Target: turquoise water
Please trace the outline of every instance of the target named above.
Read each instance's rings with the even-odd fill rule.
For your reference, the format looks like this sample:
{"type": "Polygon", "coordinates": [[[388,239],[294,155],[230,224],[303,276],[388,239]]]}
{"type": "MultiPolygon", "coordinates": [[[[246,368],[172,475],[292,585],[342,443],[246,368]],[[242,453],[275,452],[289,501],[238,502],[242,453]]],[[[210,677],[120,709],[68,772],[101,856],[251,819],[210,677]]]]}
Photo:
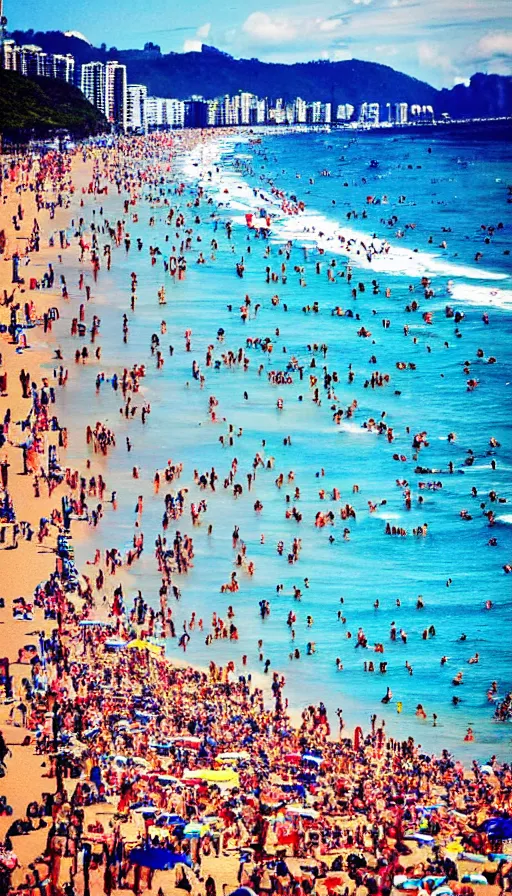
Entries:
{"type": "MultiPolygon", "coordinates": [[[[342,706],[349,728],[377,713],[393,735],[413,735],[428,749],[452,748],[462,757],[510,756],[511,726],[492,721],[494,707],[485,698],[490,682],[496,679],[500,699],[512,688],[512,580],[501,567],[512,560],[512,451],[510,433],[512,366],[510,350],[512,300],[509,257],[511,213],[506,187],[511,158],[509,142],[455,137],[324,134],[267,136],[256,146],[229,138],[182,162],[180,175],[188,186],[179,199],[169,183],[169,201],[180,206],[195,234],[185,281],[174,282],[158,263],[152,268],[146,249],[155,244],[168,257],[166,211],[145,199],[138,204],[139,223],[129,222],[131,250],[114,249],[112,271],[102,270],[87,313],[101,316],[102,361],[83,366],[59,397],[64,420],[71,412],[79,424],[70,439],[70,458],[83,456],[85,425],[102,419],[116,431],[117,447],[104,462],[108,485],[119,493],[118,512],[109,511],[93,538],[105,546],[130,547],[134,529],[136,496],[144,493],[145,554],[133,570],[133,587],[157,608],[159,580],[151,547],[160,529],[166,487],[153,496],[152,475],[170,459],[185,463],[180,485],[189,488],[189,502],[205,497],[209,505],[201,526],[193,529],[188,508],[175,527],[194,536],[194,568],[185,576],[175,577],[183,598],[172,607],[177,633],[193,611],[205,620],[204,632],[193,631],[186,655],[195,663],[235,661],[239,673],[244,653],[249,671],[262,671],[257,641],[263,639],[263,656],[286,677],[289,704],[297,709],[323,698],[336,729],[335,708],[342,706]],[[152,408],[146,426],[118,415],[123,398],[106,383],[96,396],[94,382],[99,369],[108,377],[137,362],[148,366],[141,392],[152,408]],[[347,269],[337,236],[339,227],[349,236],[356,231],[367,246],[373,235],[390,241],[391,251],[370,263],[352,249],[353,279],[326,280],[328,263],[336,259],[335,274],[347,269]],[[248,347],[249,368],[205,368],[206,346],[214,344],[214,358],[245,345],[246,339],[269,336],[275,345],[272,356],[248,347]],[[240,570],[237,594],[219,593],[235,567],[230,535],[236,523],[257,570],[252,578],[240,570]],[[213,610],[224,618],[231,603],[240,639],[204,645],[213,610]],[[269,195],[268,179],[306,203],[305,214],[287,218],[269,195]],[[246,230],[244,214],[262,208],[274,215],[269,245],[246,230]],[[295,372],[292,384],[276,386],[267,381],[268,370],[283,370],[293,354],[305,368],[303,382],[295,372]],[[265,283],[265,266],[279,273],[284,257],[278,250],[293,237],[286,283],[265,283]],[[157,371],[149,342],[165,318],[164,368],[157,371]],[[216,492],[198,492],[192,471],[205,472],[214,465],[219,477],[216,492]],[[246,478],[257,450],[275,458],[274,470],[259,468],[250,494],[246,478]],[[237,499],[221,486],[236,455],[243,495],[237,499]],[[363,429],[361,423],[384,413],[396,440],[363,429]],[[198,179],[215,204],[187,209],[198,179]],[[358,406],[353,418],[335,426],[331,405],[345,409],[356,398],[358,406]],[[322,387],[323,364],[340,376],[331,401],[322,387]],[[354,647],[360,626],[370,643],[383,642],[385,655],[354,647]],[[220,445],[228,423],[244,429],[231,448],[220,445]],[[286,558],[294,536],[303,539],[299,562],[290,566],[286,558]],[[136,313],[129,312],[130,271],[138,272],[136,313]],[[335,512],[335,527],[315,528],[317,511],[335,512]],[[413,460],[412,436],[426,430],[428,443],[413,460]],[[391,377],[384,387],[363,387],[375,370],[391,377]],[[407,511],[397,479],[409,481],[413,507],[407,511]],[[209,422],[208,396],[218,398],[217,415],[227,424],[209,422]],[[321,406],[312,402],[309,373],[318,375],[321,406]],[[408,633],[407,644],[389,639],[391,622],[408,633]],[[433,297],[425,301],[419,279],[432,274],[433,297]],[[207,379],[203,390],[190,374],[194,358],[207,379]],[[252,300],[250,320],[243,322],[238,311],[247,293],[252,300]],[[340,520],[339,508],[348,502],[356,509],[356,519],[340,520]],[[408,529],[406,538],[385,535],[385,523],[408,529]],[[459,326],[443,312],[447,304],[466,315],[459,326]],[[361,319],[331,316],[333,307],[351,308],[361,319]],[[480,225],[505,225],[486,242],[480,225]],[[293,645],[286,621],[290,609],[297,615],[293,645]],[[129,342],[122,344],[122,314],[130,317],[129,342]],[[496,513],[497,523],[491,530],[479,503],[496,513]],[[259,600],[270,600],[270,617],[260,619],[259,600]],[[284,513],[295,504],[303,517],[299,524],[284,513]],[[157,291],[165,282],[168,305],[158,306],[157,291]],[[327,342],[327,359],[306,347],[327,342]],[[427,538],[414,538],[412,529],[427,522],[427,538]],[[442,482],[441,490],[418,489],[418,482],[442,482]],[[474,729],[476,744],[462,743],[468,724],[474,729]],[[192,328],[192,352],[185,352],[184,331],[192,328]],[[337,487],[342,501],[318,499],[337,487]],[[427,710],[427,722],[414,717],[418,702],[427,710]],[[451,678],[461,669],[464,685],[454,689],[451,678]],[[236,276],[235,264],[244,256],[244,279],[236,276]],[[319,313],[303,313],[304,304],[318,302],[319,313]],[[367,204],[366,196],[388,197],[384,204],[367,204]],[[366,287],[353,300],[350,289],[361,281],[366,287]],[[509,503],[489,503],[491,489],[509,503]],[[423,641],[422,632],[433,624],[436,636],[423,641]],[[470,375],[480,381],[475,391],[466,391],[470,375]],[[416,464],[442,472],[415,474],[416,464]],[[286,475],[282,490],[273,484],[280,471],[286,475]],[[372,332],[370,339],[356,336],[361,325],[372,332]],[[415,369],[397,370],[396,361],[415,364],[415,369]],[[320,230],[324,256],[313,248],[320,230]],[[293,266],[304,266],[305,289],[293,266]],[[407,312],[404,306],[416,299],[420,311],[407,312]],[[380,704],[389,684],[394,701],[380,704]],[[141,479],[131,479],[132,465],[140,465],[141,479]],[[302,588],[302,601],[293,600],[293,585],[302,588]],[[364,672],[364,661],[376,663],[375,673],[364,672]],[[218,229],[210,216],[219,201],[218,229]],[[422,320],[423,311],[433,312],[432,326],[422,320]],[[135,446],[129,455],[124,447],[127,434],[135,446]],[[309,641],[316,642],[315,655],[305,655],[309,641]],[[288,659],[293,648],[300,649],[301,660],[288,659]],[[470,449],[475,453],[472,467],[464,464],[470,449]],[[256,498],[264,504],[261,514],[252,509],[256,498]],[[282,557],[275,551],[279,539],[286,545],[282,557]],[[387,661],[387,674],[378,673],[380,660],[387,661]],[[501,444],[490,455],[490,436],[501,444]],[[223,344],[216,339],[219,326],[226,332],[223,344]],[[194,264],[200,249],[207,264],[194,264]],[[371,279],[378,280],[379,294],[373,295],[371,279]],[[219,241],[212,261],[210,239],[219,241]],[[230,240],[223,224],[234,222],[230,240]],[[479,664],[466,662],[478,650],[479,664]],[[415,609],[419,593],[425,609],[415,609]],[[355,381],[347,382],[350,363],[355,381]],[[473,519],[460,519],[465,508],[473,519]]],[[[75,286],[57,331],[68,360],[82,342],[66,335],[80,299],[75,286]]],[[[109,197],[108,218],[122,217],[122,200],[109,197]]],[[[70,285],[77,280],[75,264],[65,258],[64,269],[70,285]]],[[[181,655],[176,641],[168,640],[167,655],[181,655]]],[[[90,545],[77,550],[80,563],[91,556],[90,545]]]]}

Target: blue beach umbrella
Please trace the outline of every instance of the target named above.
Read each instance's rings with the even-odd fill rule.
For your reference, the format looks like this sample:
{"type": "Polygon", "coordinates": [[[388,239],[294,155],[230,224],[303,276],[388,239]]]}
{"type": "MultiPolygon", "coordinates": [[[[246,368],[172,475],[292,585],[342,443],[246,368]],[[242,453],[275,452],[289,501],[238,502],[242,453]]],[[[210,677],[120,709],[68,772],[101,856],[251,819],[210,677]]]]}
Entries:
{"type": "Polygon", "coordinates": [[[193,867],[189,856],[184,854],[174,853],[162,847],[153,847],[151,848],[136,848],[131,851],[129,858],[131,863],[137,865],[155,870],[171,870],[178,864],[183,864],[189,867],[193,867]]]}
{"type": "Polygon", "coordinates": [[[479,830],[486,832],[489,838],[492,839],[506,840],[512,838],[512,818],[495,817],[487,820],[480,825],[479,830]]]}
{"type": "Polygon", "coordinates": [[[256,896],[255,891],[248,887],[239,887],[228,896],[256,896]]]}

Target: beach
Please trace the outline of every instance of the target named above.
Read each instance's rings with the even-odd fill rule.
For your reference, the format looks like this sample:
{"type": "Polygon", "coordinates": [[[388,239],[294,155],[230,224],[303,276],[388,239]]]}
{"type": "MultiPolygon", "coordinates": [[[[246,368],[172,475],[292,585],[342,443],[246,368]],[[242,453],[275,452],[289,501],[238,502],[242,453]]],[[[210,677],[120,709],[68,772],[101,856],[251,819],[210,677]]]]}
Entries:
{"type": "MultiPolygon", "coordinates": [[[[372,882],[391,889],[403,869],[446,871],[446,853],[401,850],[407,833],[426,832],[425,846],[457,844],[448,854],[501,852],[478,828],[489,814],[509,811],[509,641],[496,635],[509,624],[510,520],[507,512],[510,453],[506,384],[512,373],[506,349],[510,323],[506,189],[496,178],[496,220],[432,219],[442,243],[456,229],[456,252],[431,250],[414,203],[389,227],[402,202],[391,176],[378,195],[367,166],[375,147],[344,148],[356,209],[333,213],[333,171],[315,193],[318,168],[314,153],[300,171],[282,167],[297,135],[262,142],[230,132],[211,137],[185,132],[32,157],[5,158],[0,228],[7,237],[0,263],[2,341],[3,497],[0,655],[9,658],[12,679],[0,717],[4,740],[12,752],[1,789],[14,813],[0,818],[3,837],[28,803],[54,791],[41,816],[53,815],[53,825],[10,840],[19,861],[10,884],[22,884],[30,860],[42,855],[50,894],[108,893],[149,884],[129,848],[148,848],[147,825],[165,809],[185,821],[165,826],[167,849],[182,854],[193,892],[242,884],[256,888],[260,865],[273,856],[271,892],[277,891],[276,850],[288,845],[287,892],[295,892],[293,856],[316,861],[318,888],[338,854],[345,876],[333,889],[364,885],[345,857],[354,846],[369,858],[372,882]],[[378,808],[353,830],[368,768],[369,791],[378,808]],[[90,862],[96,833],[104,859],[90,862]],[[183,833],[187,820],[204,832],[183,833]]],[[[489,880],[506,879],[507,859],[490,864],[489,880]]],[[[163,893],[174,892],[175,880],[162,870],[163,893]]],[[[442,172],[444,147],[434,146],[438,177],[442,172]]],[[[472,859],[460,861],[461,873],[477,869],[472,859]]],[[[401,166],[410,149],[392,149],[401,166]]],[[[506,156],[495,156],[496,175],[506,156]]]]}

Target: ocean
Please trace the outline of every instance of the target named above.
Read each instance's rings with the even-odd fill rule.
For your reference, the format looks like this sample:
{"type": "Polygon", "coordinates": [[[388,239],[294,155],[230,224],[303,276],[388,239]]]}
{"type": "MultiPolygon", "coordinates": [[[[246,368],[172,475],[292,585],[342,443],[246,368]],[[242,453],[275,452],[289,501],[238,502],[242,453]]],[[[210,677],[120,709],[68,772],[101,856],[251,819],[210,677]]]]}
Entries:
{"type": "MultiPolygon", "coordinates": [[[[499,701],[512,689],[512,580],[502,567],[512,561],[511,320],[511,211],[507,188],[511,159],[510,143],[505,137],[416,131],[382,134],[343,132],[271,134],[215,136],[174,163],[174,172],[137,202],[138,221],[126,220],[132,247],[114,248],[111,272],[103,268],[86,315],[101,317],[102,360],[82,366],[57,399],[64,420],[73,417],[68,456],[71,465],[83,457],[86,426],[100,420],[115,429],[117,446],[106,459],[92,461],[119,495],[117,512],[107,506],[104,521],[93,533],[94,546],[128,548],[132,543],[137,495],[144,494],[145,553],[132,570],[127,604],[140,587],[147,602],[158,609],[159,576],[152,550],[161,526],[166,485],[155,496],[152,476],[170,460],[184,463],[182,478],[171,486],[189,488],[185,515],[166,531],[170,541],[176,528],[194,537],[194,569],[174,579],[182,593],[179,603],[170,598],[177,634],[194,611],[205,630],[193,629],[185,658],[199,665],[235,661],[237,674],[262,674],[265,660],[287,679],[286,695],[294,711],[323,699],[335,733],[340,706],[349,732],[376,713],[393,737],[413,736],[430,752],[446,747],[464,759],[510,758],[511,724],[493,721],[495,705],[485,694],[494,680],[499,701]],[[106,381],[96,394],[95,379],[100,370],[108,378],[135,363],[147,365],[140,398],[152,405],[146,425],[120,416],[122,396],[106,381]],[[193,232],[185,280],[172,279],[161,264],[179,245],[162,199],[183,211],[193,232]],[[239,592],[219,593],[236,568],[231,536],[235,524],[256,568],[253,577],[238,568],[239,592]],[[224,619],[231,605],[239,638],[205,644],[213,611],[224,619]],[[268,240],[247,229],[245,214],[270,216],[268,240]],[[219,473],[215,492],[199,490],[192,475],[212,469],[219,473]],[[306,206],[300,214],[286,215],[272,187],[306,206]],[[158,371],[150,350],[151,334],[159,335],[166,364],[158,371]],[[205,498],[208,508],[198,527],[192,527],[189,504],[205,498]],[[222,486],[236,456],[240,498],[222,486]],[[242,347],[250,365],[224,365],[221,355],[242,347]],[[371,417],[392,427],[394,440],[363,426],[371,417]],[[273,468],[259,466],[250,492],[246,483],[257,451],[273,468]],[[324,366],[339,377],[329,398],[323,387],[324,366]],[[130,313],[130,272],[138,274],[136,311],[130,313]],[[288,556],[294,537],[302,540],[300,559],[291,565],[288,556]],[[334,526],[315,527],[317,512],[334,514],[334,526]],[[271,339],[272,355],[246,341],[271,339]],[[407,643],[389,638],[392,625],[407,633],[407,643]],[[267,379],[270,370],[284,373],[285,381],[276,386],[267,379]],[[217,399],[217,423],[207,414],[210,395],[217,399]],[[195,359],[205,377],[204,389],[191,373],[195,359]],[[129,341],[122,343],[122,315],[129,315],[129,341]],[[206,195],[198,208],[191,207],[199,183],[206,195]],[[418,432],[427,443],[416,454],[411,441],[418,432]],[[221,365],[204,366],[208,345],[221,365]],[[340,507],[353,506],[356,518],[340,519],[340,507]],[[150,244],[162,253],[153,267],[147,254],[150,244]],[[406,536],[386,535],[386,525],[406,529],[406,536]],[[243,321],[239,309],[250,296],[249,320],[243,321]],[[156,292],[164,284],[168,304],[159,306],[156,292]],[[259,601],[269,600],[271,614],[262,619],[259,601]],[[425,298],[421,277],[431,280],[432,297],[425,298]],[[413,536],[412,530],[427,523],[427,537],[413,536]],[[358,630],[363,631],[369,647],[356,646],[358,630]],[[389,685],[394,697],[388,705],[380,702],[389,685]],[[463,741],[468,725],[474,730],[475,743],[463,741]],[[368,246],[382,247],[391,247],[368,258],[368,246]],[[185,330],[191,329],[191,352],[185,351],[185,330]],[[331,314],[334,308],[351,309],[353,316],[331,314]],[[294,357],[304,373],[286,369],[294,357]],[[384,384],[371,387],[371,377],[378,372],[384,384]],[[175,196],[176,179],[185,184],[182,196],[175,196]],[[425,707],[426,720],[415,716],[418,703],[425,707]],[[295,614],[293,641],[286,617],[295,614]],[[451,684],[458,671],[463,671],[463,685],[451,684]],[[345,410],[339,424],[332,419],[337,408],[345,410]],[[285,517],[294,506],[303,520],[285,517]],[[233,424],[233,447],[228,445],[228,424],[233,424]],[[446,305],[464,317],[446,317],[446,305]],[[407,487],[412,494],[409,510],[403,496],[407,487]],[[266,267],[279,279],[266,283],[266,267]],[[140,479],[132,479],[132,466],[140,466],[140,479]],[[484,511],[496,514],[492,528],[484,511]],[[344,413],[355,400],[353,416],[344,413]]],[[[79,301],[74,250],[62,259],[71,299],[55,329],[69,366],[83,341],[68,335],[79,301]]],[[[122,198],[112,194],[103,203],[109,221],[123,217],[122,198]]],[[[77,563],[91,559],[91,543],[77,546],[77,563]]],[[[175,639],[167,639],[166,655],[184,657],[175,639]]]]}

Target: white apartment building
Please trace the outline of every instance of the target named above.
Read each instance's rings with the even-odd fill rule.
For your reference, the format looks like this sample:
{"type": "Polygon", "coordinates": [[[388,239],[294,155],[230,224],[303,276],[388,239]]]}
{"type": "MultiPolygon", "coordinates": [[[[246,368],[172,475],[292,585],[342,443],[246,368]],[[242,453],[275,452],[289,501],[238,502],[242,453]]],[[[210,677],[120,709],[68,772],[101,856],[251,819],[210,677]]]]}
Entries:
{"type": "Polygon", "coordinates": [[[83,64],[81,70],[81,80],[80,89],[89,102],[104,114],[106,113],[106,95],[105,91],[106,85],[105,65],[100,61],[83,64]]]}
{"type": "Polygon", "coordinates": [[[106,63],[105,72],[105,92],[106,116],[109,121],[116,124],[125,132],[127,128],[127,71],[125,65],[113,60],[106,63]]]}
{"type": "Polygon", "coordinates": [[[256,123],[261,124],[265,123],[267,118],[267,103],[266,99],[256,99],[256,123]]]}
{"type": "Polygon", "coordinates": [[[171,98],[153,97],[149,96],[146,101],[146,119],[148,128],[180,128],[184,127],[185,119],[185,105],[184,101],[171,98]]]}
{"type": "Polygon", "coordinates": [[[306,123],[307,119],[307,104],[302,98],[298,97],[295,100],[295,123],[306,123]]]}
{"type": "Polygon", "coordinates": [[[0,61],[0,67],[5,70],[16,71],[20,71],[20,48],[16,45],[14,40],[6,39],[1,42],[0,47],[1,58],[0,61]]]}
{"type": "Polygon", "coordinates": [[[68,83],[74,84],[75,76],[75,60],[72,54],[68,54],[64,55],[60,54],[54,54],[49,57],[49,64],[51,68],[51,77],[65,81],[68,83]]]}
{"type": "Polygon", "coordinates": [[[349,103],[341,104],[337,105],[336,119],[340,122],[347,121],[347,122],[351,120],[353,116],[355,111],[355,107],[349,103]]]}
{"type": "Polygon", "coordinates": [[[146,111],[147,97],[147,87],[144,85],[127,85],[127,129],[130,131],[147,132],[147,115],[146,111]]]}
{"type": "Polygon", "coordinates": [[[42,51],[42,48],[36,45],[23,45],[20,49],[20,70],[22,75],[29,77],[45,77],[47,74],[47,54],[42,51]]]}
{"type": "Polygon", "coordinates": [[[183,100],[168,98],[164,100],[166,107],[166,117],[168,126],[174,128],[183,128],[185,123],[185,104],[183,100]]]}

